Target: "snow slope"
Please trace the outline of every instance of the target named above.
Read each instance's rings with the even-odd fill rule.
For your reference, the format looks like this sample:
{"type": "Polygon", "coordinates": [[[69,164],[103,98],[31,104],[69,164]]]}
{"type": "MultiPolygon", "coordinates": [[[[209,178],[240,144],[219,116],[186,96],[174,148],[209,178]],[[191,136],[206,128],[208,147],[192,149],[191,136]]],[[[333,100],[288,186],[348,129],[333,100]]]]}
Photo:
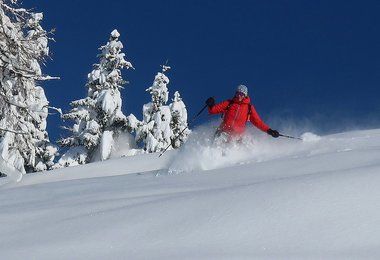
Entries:
{"type": "Polygon", "coordinates": [[[304,141],[284,139],[273,139],[255,133],[253,141],[244,148],[231,148],[224,157],[220,151],[205,147],[206,142],[193,137],[179,152],[171,151],[160,158],[155,154],[128,157],[37,174],[25,175],[21,182],[11,182],[6,178],[0,178],[0,259],[211,259],[379,259],[380,252],[380,129],[350,132],[321,137],[310,134],[304,134],[304,141]]]}

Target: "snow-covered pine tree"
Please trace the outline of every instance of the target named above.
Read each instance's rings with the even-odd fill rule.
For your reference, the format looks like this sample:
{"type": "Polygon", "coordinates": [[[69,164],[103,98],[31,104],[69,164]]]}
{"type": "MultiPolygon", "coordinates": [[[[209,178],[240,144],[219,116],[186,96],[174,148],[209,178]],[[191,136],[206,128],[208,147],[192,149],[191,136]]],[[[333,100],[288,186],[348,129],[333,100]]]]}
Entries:
{"type": "Polygon", "coordinates": [[[120,90],[127,82],[122,79],[121,69],[125,69],[133,68],[132,64],[128,61],[124,59],[125,54],[121,52],[123,48],[123,44],[119,41],[120,33],[116,29],[111,32],[109,42],[105,45],[100,47],[101,52],[98,56],[101,63],[93,65],[93,70],[88,75],[88,80],[86,85],[88,89],[88,95],[86,98],[71,102],[70,104],[72,108],[70,112],[61,116],[65,120],[72,120],[75,122],[72,128],[67,128],[73,134],[69,137],[59,140],[59,143],[63,146],[69,147],[68,151],[62,156],[55,167],[70,166],[95,161],[108,159],[112,150],[114,144],[114,140],[121,132],[125,130],[126,117],[121,110],[122,102],[120,90]]]}
{"type": "Polygon", "coordinates": [[[169,92],[167,86],[169,83],[169,78],[164,73],[171,68],[168,66],[162,65],[162,71],[157,73],[154,79],[152,86],[145,90],[151,94],[151,101],[143,106],[143,120],[139,122],[134,115],[128,116],[128,124],[129,128],[136,131],[136,141],[144,144],[143,148],[147,153],[157,152],[161,152],[169,146],[170,149],[179,147],[185,140],[190,131],[191,130],[186,129],[175,142],[173,142],[177,134],[178,134],[187,127],[187,114],[186,107],[177,91],[174,95],[173,103],[168,106],[166,103],[168,102],[169,92]]]}
{"type": "Polygon", "coordinates": [[[169,82],[169,78],[164,74],[170,67],[162,65],[162,71],[157,73],[153,82],[153,85],[146,90],[151,94],[151,102],[143,105],[143,122],[138,121],[134,115],[130,115],[128,118],[129,127],[136,131],[136,142],[143,142],[144,146],[143,148],[147,153],[155,152],[159,152],[165,149],[169,145],[171,144],[172,131],[170,127],[171,118],[171,114],[169,106],[165,105],[167,103],[169,94],[167,86],[169,82]]]}
{"type": "Polygon", "coordinates": [[[169,147],[168,149],[177,148],[185,142],[189,133],[191,132],[187,127],[187,112],[186,107],[178,91],[175,92],[173,101],[169,106],[165,104],[168,102],[169,92],[167,86],[169,83],[169,79],[164,73],[171,68],[165,65],[161,65],[162,71],[157,73],[153,82],[153,85],[147,89],[151,95],[151,102],[143,105],[143,120],[140,121],[132,114],[127,117],[127,126],[130,132],[134,131],[136,132],[135,139],[137,143],[143,143],[143,150],[148,153],[155,152],[160,152],[169,147]]]}
{"type": "Polygon", "coordinates": [[[50,143],[46,129],[49,103],[45,95],[43,88],[37,85],[36,81],[52,79],[52,77],[42,75],[40,64],[47,58],[49,53],[48,43],[49,39],[48,34],[40,25],[44,14],[31,12],[17,6],[17,0],[0,0],[0,154],[2,158],[9,165],[24,173],[49,169],[53,164],[53,160],[58,148],[50,143]]]}
{"type": "Polygon", "coordinates": [[[172,144],[173,148],[177,148],[181,146],[186,140],[191,131],[186,127],[188,127],[187,118],[187,110],[185,105],[178,91],[177,90],[174,94],[173,102],[169,105],[171,113],[171,119],[170,126],[172,130],[173,134],[172,139],[172,144]]]}

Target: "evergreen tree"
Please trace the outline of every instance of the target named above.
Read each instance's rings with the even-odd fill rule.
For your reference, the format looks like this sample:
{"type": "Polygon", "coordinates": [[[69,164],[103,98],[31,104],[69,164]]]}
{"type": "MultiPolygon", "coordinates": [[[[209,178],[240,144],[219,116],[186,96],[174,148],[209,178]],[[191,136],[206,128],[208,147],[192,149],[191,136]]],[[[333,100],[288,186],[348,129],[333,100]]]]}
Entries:
{"type": "Polygon", "coordinates": [[[136,131],[136,138],[137,143],[143,142],[143,150],[149,153],[162,151],[164,149],[171,143],[172,132],[170,127],[171,117],[170,108],[165,105],[168,100],[168,92],[167,85],[169,82],[169,78],[164,74],[170,67],[162,65],[162,72],[158,72],[153,82],[153,85],[146,90],[151,94],[151,101],[143,106],[143,121],[138,121],[134,115],[127,116],[127,124],[130,129],[136,131]]]}
{"type": "Polygon", "coordinates": [[[71,102],[70,104],[72,108],[70,112],[61,116],[66,120],[73,120],[75,122],[72,128],[67,128],[72,134],[70,137],[62,139],[58,142],[63,146],[66,146],[70,148],[62,157],[59,161],[57,167],[88,163],[86,162],[108,159],[114,144],[114,140],[121,132],[125,131],[126,118],[121,109],[122,103],[120,90],[127,82],[122,79],[121,70],[125,68],[133,68],[132,64],[124,59],[125,54],[121,52],[123,48],[122,44],[119,40],[120,35],[117,30],[113,30],[108,43],[100,48],[101,52],[98,56],[101,63],[93,65],[93,70],[88,75],[88,80],[86,85],[88,89],[88,95],[86,98],[71,102]]]}
{"type": "Polygon", "coordinates": [[[49,39],[48,32],[43,29],[40,24],[43,18],[43,14],[30,12],[16,5],[17,0],[8,1],[0,0],[0,155],[8,164],[23,173],[51,169],[57,148],[50,143],[46,129],[49,103],[45,95],[43,88],[37,85],[37,81],[52,79],[52,77],[42,75],[40,64],[47,58],[49,53],[48,43],[49,39]]]}
{"type": "Polygon", "coordinates": [[[185,105],[180,96],[179,92],[175,92],[173,102],[171,105],[166,105],[168,101],[169,93],[167,86],[169,83],[169,78],[164,73],[171,68],[168,66],[162,65],[162,71],[157,73],[153,82],[152,86],[145,90],[151,94],[151,101],[143,106],[143,120],[139,121],[132,113],[127,119],[127,123],[130,129],[136,131],[136,140],[138,143],[142,142],[144,151],[149,153],[154,152],[161,152],[169,146],[169,149],[177,148],[185,141],[187,136],[191,132],[187,128],[187,113],[185,105]],[[176,139],[175,139],[177,135],[181,135],[176,139]]]}
{"type": "Polygon", "coordinates": [[[177,148],[181,146],[186,140],[191,131],[186,127],[188,127],[187,120],[187,110],[185,105],[180,96],[180,94],[177,90],[174,94],[173,102],[169,105],[171,113],[171,119],[170,126],[172,130],[173,136],[171,137],[172,141],[172,144],[173,148],[177,148]]]}

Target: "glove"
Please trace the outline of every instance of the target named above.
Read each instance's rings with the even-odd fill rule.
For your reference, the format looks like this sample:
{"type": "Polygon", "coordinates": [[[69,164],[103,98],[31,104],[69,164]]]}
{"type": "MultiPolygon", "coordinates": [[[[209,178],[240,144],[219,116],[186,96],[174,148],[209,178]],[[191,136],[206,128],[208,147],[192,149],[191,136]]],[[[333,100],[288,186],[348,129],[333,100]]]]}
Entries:
{"type": "Polygon", "coordinates": [[[267,134],[271,135],[272,137],[277,138],[280,136],[279,132],[276,130],[268,129],[267,132],[267,134]]]}
{"type": "Polygon", "coordinates": [[[212,108],[215,104],[215,99],[213,97],[209,97],[206,101],[205,103],[206,103],[209,108],[212,108]]]}

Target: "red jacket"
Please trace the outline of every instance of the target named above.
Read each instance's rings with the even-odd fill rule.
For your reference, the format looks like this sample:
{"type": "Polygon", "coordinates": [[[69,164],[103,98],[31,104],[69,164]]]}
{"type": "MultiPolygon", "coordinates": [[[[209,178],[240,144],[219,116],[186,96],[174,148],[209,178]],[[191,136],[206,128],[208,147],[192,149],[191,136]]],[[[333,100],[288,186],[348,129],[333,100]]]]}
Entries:
{"type": "Polygon", "coordinates": [[[210,114],[224,113],[223,121],[219,128],[221,131],[226,132],[233,135],[240,135],[244,133],[246,126],[246,122],[249,121],[255,126],[266,133],[269,128],[260,118],[254,107],[250,102],[250,97],[246,95],[240,104],[237,97],[235,97],[231,100],[227,100],[208,109],[210,114]],[[248,115],[248,106],[251,106],[251,111],[250,115],[248,115]]]}

